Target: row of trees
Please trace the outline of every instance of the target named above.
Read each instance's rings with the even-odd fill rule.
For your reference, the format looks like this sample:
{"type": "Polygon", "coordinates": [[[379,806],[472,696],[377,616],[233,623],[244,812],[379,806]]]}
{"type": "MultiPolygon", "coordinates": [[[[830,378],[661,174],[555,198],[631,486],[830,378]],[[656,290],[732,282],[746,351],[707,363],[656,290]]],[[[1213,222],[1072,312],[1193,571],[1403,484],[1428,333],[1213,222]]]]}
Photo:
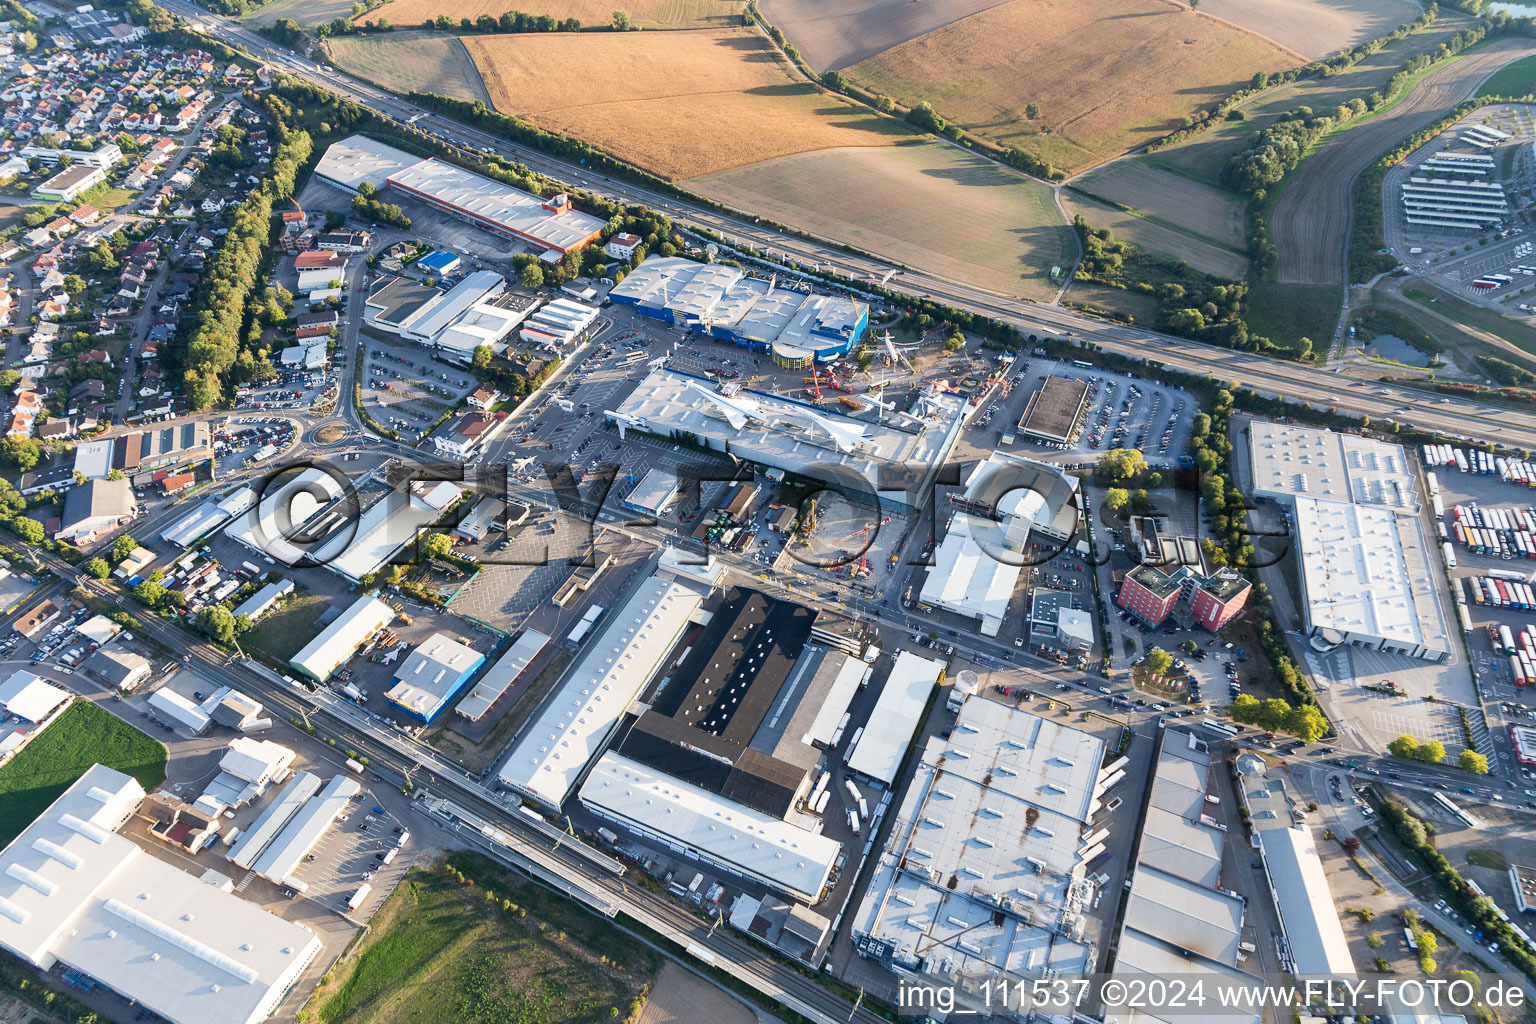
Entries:
{"type": "Polygon", "coordinates": [[[1314,743],[1328,733],[1329,724],[1316,704],[1293,705],[1284,700],[1272,698],[1262,701],[1248,694],[1240,694],[1229,709],[1233,721],[1272,732],[1295,735],[1305,743],[1314,743]]]}
{"type": "MultiPolygon", "coordinates": [[[[475,19],[462,18],[456,23],[448,15],[442,14],[424,21],[423,28],[447,31],[457,29],[463,32],[496,33],[531,33],[565,31],[576,32],[582,29],[582,22],[573,16],[561,20],[547,14],[536,15],[514,10],[505,12],[498,17],[483,13],[475,19]]],[[[618,18],[623,15],[626,28],[630,27],[628,15],[615,10],[612,27],[619,29],[618,18]]]]}
{"type": "Polygon", "coordinates": [[[280,141],[265,179],[234,212],[228,233],[208,262],[197,297],[194,327],[180,355],[182,382],[191,409],[207,409],[220,401],[232,379],[251,379],[271,370],[264,353],[257,355],[260,331],[242,333],[253,312],[258,286],[265,276],[275,203],[293,196],[299,173],[312,156],[313,144],[309,133],[289,127],[293,111],[289,100],[335,99],[330,94],[292,80],[280,79],[265,100],[273,116],[280,141]]]}
{"type": "Polygon", "coordinates": [[[1278,183],[1297,166],[1314,143],[1337,127],[1389,103],[1408,86],[1414,76],[1433,64],[1455,55],[1491,35],[1501,35],[1515,23],[1506,17],[1483,22],[1458,32],[1434,51],[1412,56],[1383,88],[1364,97],[1355,97],[1328,111],[1317,111],[1305,106],[1296,108],[1285,117],[1256,134],[1249,144],[1229,159],[1223,170],[1224,181],[1235,190],[1262,200],[1268,188],[1278,183]]]}
{"type": "MultiPolygon", "coordinates": [[[[1439,741],[1421,741],[1410,735],[1401,735],[1388,744],[1388,753],[1395,758],[1434,764],[1443,764],[1446,754],[1444,744],[1439,741]]],[[[1458,756],[1458,767],[1475,774],[1487,774],[1489,769],[1486,757],[1475,750],[1466,747],[1458,756]]]]}
{"type": "Polygon", "coordinates": [[[1518,968],[1529,978],[1536,979],[1536,958],[1530,945],[1512,930],[1509,923],[1499,916],[1498,909],[1492,900],[1473,891],[1457,869],[1433,845],[1433,826],[1417,817],[1403,802],[1389,798],[1382,803],[1382,816],[1393,828],[1397,835],[1422,861],[1441,889],[1471,925],[1481,930],[1485,941],[1496,942],[1501,946],[1500,955],[1518,968]]]}
{"type": "Polygon", "coordinates": [[[365,219],[402,228],[409,228],[412,222],[399,205],[385,202],[375,198],[375,189],[371,182],[362,182],[351,204],[353,213],[365,219]]]}
{"type": "Polygon", "coordinates": [[[1332,76],[1349,69],[1391,42],[1432,25],[1438,17],[1438,6],[1431,0],[1423,14],[1414,20],[1398,26],[1392,32],[1321,61],[1295,68],[1272,73],[1261,71],[1255,73],[1246,87],[1236,90],[1210,109],[1198,111],[1177,130],[1151,144],[1150,149],[1154,151],[1186,140],[1226,120],[1243,120],[1245,116],[1239,105],[1262,91],[1303,78],[1332,76]]]}

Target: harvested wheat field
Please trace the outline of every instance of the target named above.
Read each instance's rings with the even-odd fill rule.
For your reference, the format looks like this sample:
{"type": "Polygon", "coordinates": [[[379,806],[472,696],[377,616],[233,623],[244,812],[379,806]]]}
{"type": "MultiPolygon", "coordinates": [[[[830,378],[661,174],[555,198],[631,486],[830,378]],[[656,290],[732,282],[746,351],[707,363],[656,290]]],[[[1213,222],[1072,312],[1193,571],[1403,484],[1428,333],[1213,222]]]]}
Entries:
{"type": "Polygon", "coordinates": [[[478,72],[458,37],[443,34],[392,32],[373,36],[338,36],[325,41],[325,45],[337,68],[400,93],[416,90],[427,91],[471,101],[490,101],[478,72]]]}
{"type": "Polygon", "coordinates": [[[1222,245],[1240,249],[1246,245],[1244,225],[1244,202],[1235,195],[1147,163],[1140,158],[1126,158],[1109,163],[1073,181],[1073,186],[1112,203],[1131,208],[1222,245]]]}
{"type": "Polygon", "coordinates": [[[925,99],[946,117],[985,138],[1026,150],[1066,171],[1080,170],[1141,146],[1177,128],[1182,118],[1220,100],[1261,70],[1275,72],[1303,63],[1302,57],[1259,36],[1169,0],[1014,0],[896,47],[855,66],[849,74],[857,81],[909,105],[925,99]],[[1024,115],[1030,102],[1041,107],[1039,122],[1028,122],[1024,115]]]}
{"type": "Polygon", "coordinates": [[[1247,273],[1248,259],[1240,253],[1214,243],[1203,237],[1181,231],[1176,223],[1168,223],[1151,217],[1139,208],[1133,213],[1069,189],[1063,192],[1062,198],[1070,213],[1080,214],[1094,227],[1109,229],[1116,237],[1150,253],[1186,263],[1195,269],[1223,279],[1236,280],[1247,273]]]}
{"type": "Polygon", "coordinates": [[[353,0],[277,0],[255,8],[242,18],[244,22],[264,27],[270,26],[282,18],[290,18],[303,27],[310,27],[331,21],[338,17],[351,17],[353,9],[353,0]]]}
{"type": "Polygon", "coordinates": [[[952,146],[927,142],[892,147],[824,149],[737,168],[687,182],[690,189],[729,205],[871,251],[934,274],[1009,295],[1045,300],[1055,294],[1048,273],[1053,266],[1072,266],[1077,244],[1055,205],[1050,187],[952,146]]]}
{"type": "Polygon", "coordinates": [[[364,17],[367,22],[382,17],[397,25],[419,25],[444,13],[457,23],[463,18],[474,20],[485,13],[497,18],[504,13],[515,10],[535,15],[550,15],[562,20],[573,17],[589,28],[610,24],[614,10],[622,9],[630,15],[635,25],[640,28],[685,29],[739,25],[746,0],[549,0],[392,0],[364,17]]]}
{"type": "Polygon", "coordinates": [[[781,30],[799,50],[803,58],[816,70],[843,69],[872,57],[885,50],[973,14],[1010,1],[1006,0],[795,0],[760,0],[759,6],[767,21],[781,30]]]}
{"type": "Polygon", "coordinates": [[[914,137],[902,124],[792,78],[788,64],[763,36],[742,29],[674,32],[490,35],[463,38],[497,109],[554,130],[565,132],[665,177],[682,179],[786,155],[831,147],[885,146],[914,137]]]}
{"type": "Polygon", "coordinates": [[[1385,35],[1398,26],[1417,18],[1422,12],[1418,5],[1406,0],[1219,0],[1204,0],[1198,5],[1200,10],[1266,37],[1311,59],[1316,59],[1385,35]]]}

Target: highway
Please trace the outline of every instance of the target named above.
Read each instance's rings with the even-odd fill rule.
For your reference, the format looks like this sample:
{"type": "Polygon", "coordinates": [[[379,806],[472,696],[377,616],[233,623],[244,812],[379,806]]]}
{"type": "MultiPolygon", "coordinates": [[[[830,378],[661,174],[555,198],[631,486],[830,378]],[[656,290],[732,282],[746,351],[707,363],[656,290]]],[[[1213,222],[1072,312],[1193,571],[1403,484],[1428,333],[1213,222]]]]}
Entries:
{"type": "Polygon", "coordinates": [[[893,273],[886,287],[917,297],[931,298],[1012,324],[1025,333],[1065,335],[1115,353],[1157,361],[1169,369],[1213,376],[1270,396],[1383,421],[1394,419],[1459,437],[1496,442],[1514,447],[1536,448],[1536,411],[1520,411],[1460,398],[1443,397],[1401,385],[1354,386],[1336,370],[1276,360],[1084,316],[1063,308],[1010,298],[876,258],[848,254],[835,244],[812,241],[762,226],[752,217],[733,217],[638,186],[597,175],[584,168],[517,145],[415,105],[377,87],[281,48],[232,20],[205,11],[184,0],[164,0],[166,9],[200,24],[208,34],[228,44],[243,47],[278,70],[315,83],[395,120],[425,139],[498,154],[521,162],[539,173],[620,202],[645,205],[668,214],[678,223],[709,229],[731,242],[857,280],[878,281],[893,273]]]}

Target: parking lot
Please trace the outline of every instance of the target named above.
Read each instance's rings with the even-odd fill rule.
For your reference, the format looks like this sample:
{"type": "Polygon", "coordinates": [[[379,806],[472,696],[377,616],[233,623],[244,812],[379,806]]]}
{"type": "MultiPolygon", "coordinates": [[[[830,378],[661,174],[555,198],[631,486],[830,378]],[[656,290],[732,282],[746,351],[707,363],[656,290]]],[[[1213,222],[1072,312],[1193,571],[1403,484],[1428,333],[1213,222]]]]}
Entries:
{"type": "Polygon", "coordinates": [[[369,884],[373,891],[349,916],[365,921],[407,869],[413,850],[408,822],[375,801],[366,785],[363,792],[350,806],[349,812],[339,817],[334,826],[323,834],[296,873],[299,880],[305,883],[304,896],[338,912],[347,913],[349,901],[363,884],[369,884]]]}
{"type": "Polygon", "coordinates": [[[293,445],[295,432],[293,421],[279,417],[262,417],[234,416],[226,419],[212,430],[211,442],[221,471],[226,472],[273,458],[293,445]]]}
{"type": "Polygon", "coordinates": [[[329,369],[291,370],[280,372],[278,376],[257,386],[242,388],[238,394],[235,408],[241,410],[295,410],[306,411],[319,404],[334,403],[338,387],[336,375],[329,369]]]}
{"type": "Polygon", "coordinates": [[[1090,465],[1102,452],[1117,448],[1141,449],[1151,467],[1166,469],[1176,465],[1179,457],[1187,454],[1192,420],[1198,409],[1194,398],[1178,388],[1097,368],[1085,368],[1066,361],[1036,357],[1021,361],[1011,372],[1009,395],[994,398],[986,410],[994,412],[991,428],[984,428],[980,421],[963,435],[963,444],[957,447],[956,458],[984,457],[992,446],[1045,461],[1070,465],[1090,465]],[[1050,376],[1084,381],[1090,387],[1087,406],[1071,442],[1049,442],[1025,436],[1017,429],[1032,396],[1050,376]],[[1003,441],[1007,435],[1016,437],[1012,444],[1003,441]]]}
{"type": "Polygon", "coordinates": [[[374,420],[387,428],[397,429],[408,440],[418,440],[425,430],[444,413],[454,409],[477,384],[470,374],[438,362],[422,347],[364,334],[365,358],[359,369],[363,404],[374,420]]]}

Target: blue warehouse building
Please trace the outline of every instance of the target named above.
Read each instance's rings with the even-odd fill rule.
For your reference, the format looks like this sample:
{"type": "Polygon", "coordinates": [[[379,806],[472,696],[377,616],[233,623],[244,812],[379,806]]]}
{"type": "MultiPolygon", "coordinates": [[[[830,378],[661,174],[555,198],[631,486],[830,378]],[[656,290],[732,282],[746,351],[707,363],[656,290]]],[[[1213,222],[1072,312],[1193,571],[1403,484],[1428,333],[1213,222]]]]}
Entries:
{"type": "Polygon", "coordinates": [[[434,633],[414,649],[399,669],[385,697],[405,714],[424,723],[430,723],[449,706],[485,662],[484,655],[442,633],[434,633]]]}
{"type": "Polygon", "coordinates": [[[845,356],[860,342],[868,328],[868,305],[852,299],[830,295],[810,294],[777,286],[774,281],[749,277],[739,268],[718,264],[703,264],[679,257],[650,256],[608,293],[611,300],[635,308],[640,314],[772,356],[777,363],[788,368],[799,368],[845,356]]]}
{"type": "Polygon", "coordinates": [[[440,276],[451,274],[461,266],[461,259],[457,254],[444,250],[435,250],[415,262],[416,266],[422,270],[440,276]]]}

